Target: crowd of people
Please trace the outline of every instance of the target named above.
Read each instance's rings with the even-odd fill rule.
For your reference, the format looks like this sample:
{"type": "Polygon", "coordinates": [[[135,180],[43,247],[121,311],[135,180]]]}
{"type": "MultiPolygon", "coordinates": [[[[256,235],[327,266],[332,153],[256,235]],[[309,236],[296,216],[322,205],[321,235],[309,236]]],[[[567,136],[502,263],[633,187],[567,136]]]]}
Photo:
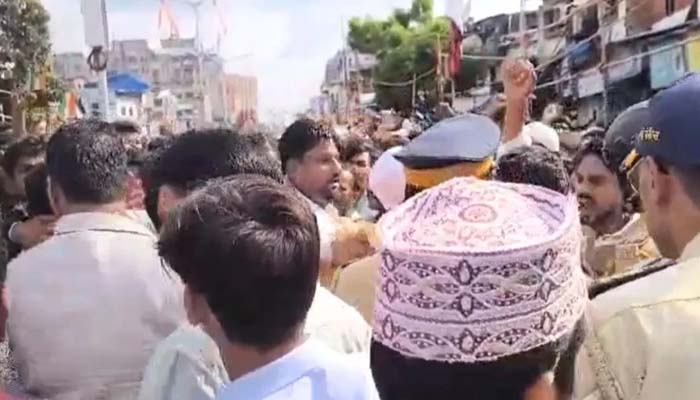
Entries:
{"type": "Polygon", "coordinates": [[[516,400],[695,399],[700,391],[695,370],[700,358],[692,349],[700,332],[700,283],[694,280],[700,251],[700,75],[691,75],[619,115],[609,127],[587,130],[570,161],[563,153],[556,130],[527,115],[536,80],[531,64],[511,59],[503,64],[505,110],[501,119],[470,113],[444,119],[410,141],[386,140],[387,133],[364,129],[341,138],[329,124],[299,118],[274,142],[262,134],[224,129],[195,130],[144,142],[134,124],[81,120],[65,124],[47,138],[30,136],[11,142],[2,155],[0,374],[5,398],[76,400],[111,399],[168,400],[298,399],[337,400],[511,399],[516,400]]]}

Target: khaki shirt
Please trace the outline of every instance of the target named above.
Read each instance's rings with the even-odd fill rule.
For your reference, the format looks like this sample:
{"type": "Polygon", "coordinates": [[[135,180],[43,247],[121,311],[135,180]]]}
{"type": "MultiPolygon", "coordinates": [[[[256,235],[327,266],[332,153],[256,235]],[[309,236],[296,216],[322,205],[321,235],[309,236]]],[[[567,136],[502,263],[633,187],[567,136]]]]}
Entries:
{"type": "Polygon", "coordinates": [[[659,254],[655,244],[649,234],[645,223],[641,215],[635,214],[621,230],[615,233],[598,237],[592,244],[587,246],[585,253],[586,263],[594,272],[597,278],[609,277],[623,273],[642,262],[658,258],[659,254]]]}
{"type": "Polygon", "coordinates": [[[381,256],[378,254],[371,257],[368,257],[351,264],[341,272],[336,288],[335,294],[344,301],[357,309],[367,322],[371,325],[373,321],[373,317],[376,285],[379,279],[379,273],[381,262],[381,256]]]}
{"type": "Polygon", "coordinates": [[[654,400],[665,399],[688,400],[700,398],[700,376],[697,371],[700,366],[700,354],[697,350],[700,334],[700,234],[687,245],[677,265],[629,283],[601,295],[592,301],[587,314],[589,332],[577,360],[576,371],[575,398],[579,400],[617,399],[654,400]]]}

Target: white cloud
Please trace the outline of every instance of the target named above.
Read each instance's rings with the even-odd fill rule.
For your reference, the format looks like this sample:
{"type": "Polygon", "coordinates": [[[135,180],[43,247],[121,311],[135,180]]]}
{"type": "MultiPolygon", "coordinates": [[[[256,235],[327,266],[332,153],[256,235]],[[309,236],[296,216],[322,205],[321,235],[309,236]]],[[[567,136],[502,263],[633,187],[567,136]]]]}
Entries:
{"type": "MultiPolygon", "coordinates": [[[[322,80],[326,62],[342,45],[343,24],[353,16],[386,16],[395,8],[410,6],[411,0],[277,0],[274,8],[271,1],[247,0],[218,0],[222,6],[228,31],[221,44],[221,55],[227,62],[227,71],[257,75],[259,79],[261,115],[269,117],[280,113],[287,114],[301,110],[307,106],[310,97],[317,93],[322,80]]],[[[154,0],[140,0],[130,3],[125,0],[108,0],[110,39],[146,38],[155,46],[162,35],[158,26],[158,2],[154,0]]],[[[51,15],[51,30],[54,52],[85,51],[82,17],[80,11],[80,0],[42,0],[51,15]]],[[[502,12],[513,12],[519,9],[519,0],[473,0],[472,14],[476,19],[502,12]]],[[[220,24],[212,6],[202,8],[202,35],[207,48],[214,48],[220,24]]],[[[182,36],[194,36],[194,18],[191,9],[179,5],[173,10],[182,36]]],[[[435,0],[437,15],[443,14],[445,0],[435,0]]],[[[535,6],[541,1],[529,0],[528,6],[535,6]]]]}

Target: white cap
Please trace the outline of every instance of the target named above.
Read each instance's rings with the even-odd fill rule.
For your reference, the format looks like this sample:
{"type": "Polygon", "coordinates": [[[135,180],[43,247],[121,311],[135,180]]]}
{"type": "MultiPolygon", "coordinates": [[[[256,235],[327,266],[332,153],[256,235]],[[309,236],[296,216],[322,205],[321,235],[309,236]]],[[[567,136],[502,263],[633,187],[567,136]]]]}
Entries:
{"type": "Polygon", "coordinates": [[[401,147],[394,147],[383,153],[375,163],[371,171],[369,178],[369,187],[385,209],[389,210],[401,204],[405,199],[406,178],[403,164],[397,160],[394,156],[397,152],[401,150],[401,147]]]}
{"type": "Polygon", "coordinates": [[[533,142],[541,145],[553,152],[560,152],[560,143],[559,136],[556,130],[549,126],[541,122],[532,122],[524,127],[523,134],[529,136],[533,142]]]}

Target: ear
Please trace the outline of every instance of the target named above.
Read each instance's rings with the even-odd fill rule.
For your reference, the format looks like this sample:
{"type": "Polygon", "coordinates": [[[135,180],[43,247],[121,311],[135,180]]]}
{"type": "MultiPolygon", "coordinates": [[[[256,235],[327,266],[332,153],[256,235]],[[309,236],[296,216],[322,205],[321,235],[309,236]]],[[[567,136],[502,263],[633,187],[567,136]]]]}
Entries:
{"type": "Polygon", "coordinates": [[[55,216],[59,217],[63,215],[65,204],[65,198],[62,191],[59,186],[52,181],[49,176],[47,179],[47,192],[49,199],[50,204],[55,216]]]}
{"type": "Polygon", "coordinates": [[[662,171],[657,163],[652,158],[648,161],[649,169],[649,175],[650,179],[649,186],[652,198],[651,199],[652,202],[663,205],[668,203],[670,199],[670,194],[672,187],[672,175],[662,171]]]}
{"type": "Polygon", "coordinates": [[[158,193],[158,201],[157,205],[159,220],[160,218],[161,223],[164,223],[166,219],[169,212],[179,203],[182,198],[174,188],[169,185],[164,185],[159,188],[158,193]]]}
{"type": "Polygon", "coordinates": [[[286,167],[287,175],[290,176],[295,175],[298,170],[300,166],[300,164],[299,160],[295,159],[289,159],[287,162],[286,167]]]}

